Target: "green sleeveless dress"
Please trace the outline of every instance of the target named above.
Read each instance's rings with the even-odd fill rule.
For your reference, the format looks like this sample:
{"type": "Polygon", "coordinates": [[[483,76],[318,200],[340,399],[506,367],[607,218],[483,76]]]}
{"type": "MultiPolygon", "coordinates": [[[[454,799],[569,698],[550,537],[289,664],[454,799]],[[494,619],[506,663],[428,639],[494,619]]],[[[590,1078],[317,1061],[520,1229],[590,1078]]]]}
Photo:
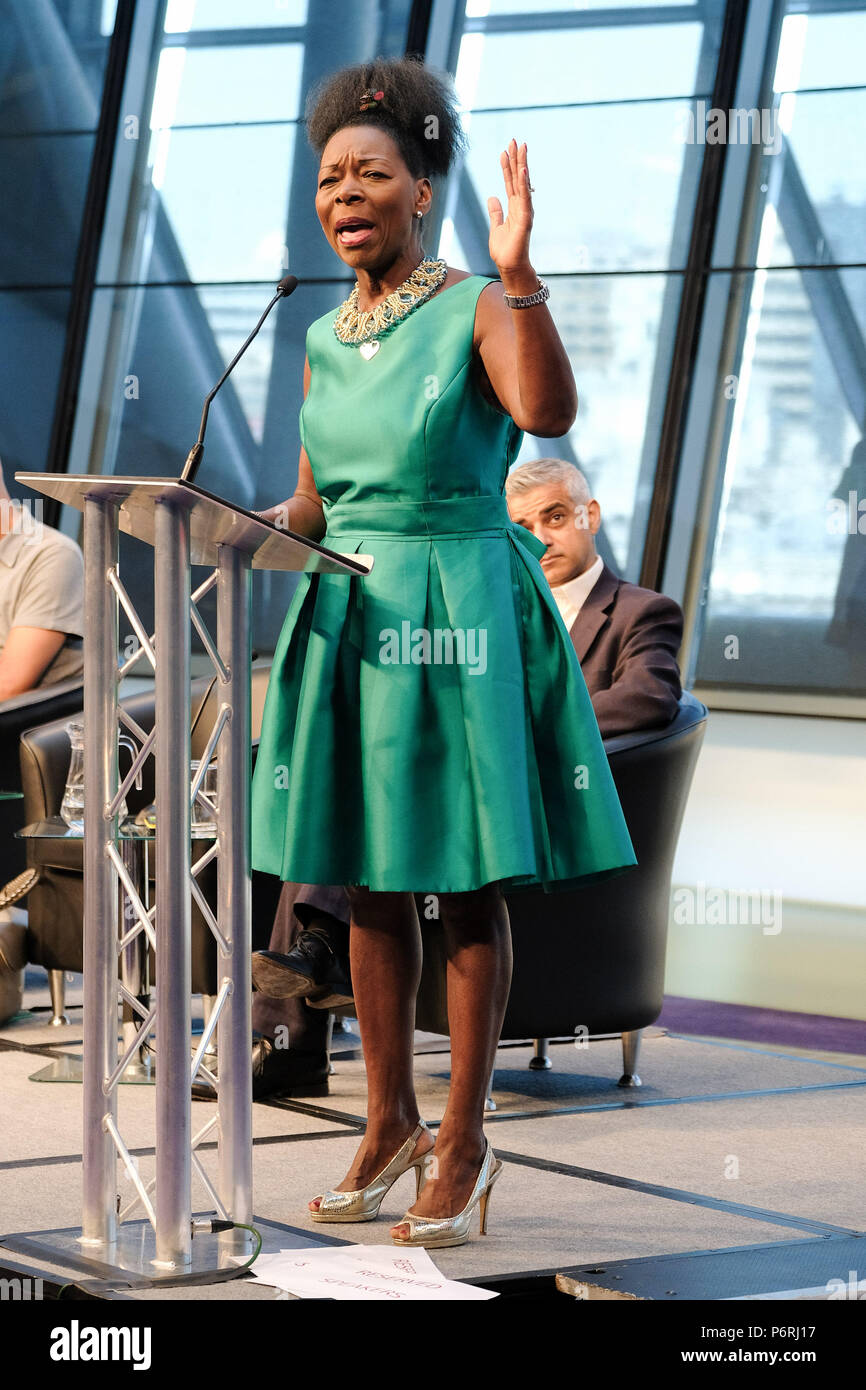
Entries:
{"type": "Polygon", "coordinates": [[[441,291],[380,339],[380,349],[368,360],[332,332],[336,310],[312,323],[306,338],[312,380],[300,416],[301,436],[324,507],[328,531],[322,543],[342,554],[367,553],[376,561],[368,577],[312,573],[301,576],[275,650],[253,783],[252,861],[255,868],[294,882],[361,885],[380,891],[461,892],[491,883],[559,888],[634,865],[635,858],[577,657],[538,560],[545,548],[530,532],[510,521],[502,489],[522,436],[512,420],[488,404],[475,382],[472,350],[476,302],[488,279],[473,275],[441,291]]]}

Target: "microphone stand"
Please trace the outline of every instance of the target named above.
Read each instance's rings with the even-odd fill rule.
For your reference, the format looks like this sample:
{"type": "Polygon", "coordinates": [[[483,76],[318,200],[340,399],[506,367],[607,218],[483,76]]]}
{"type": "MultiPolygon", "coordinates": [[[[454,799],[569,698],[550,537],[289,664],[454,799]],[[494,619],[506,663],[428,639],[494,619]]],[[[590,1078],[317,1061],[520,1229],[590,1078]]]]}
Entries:
{"type": "Polygon", "coordinates": [[[210,404],[221,387],[260,330],[265,320],[278,300],[293,293],[299,283],[297,277],[290,275],[283,278],[277,286],[276,292],[262,314],[256,325],[225,370],[223,374],[205,399],[202,413],[197,441],[190,450],[180,475],[180,480],[192,483],[202,460],[204,449],[204,439],[207,426],[210,404]]]}

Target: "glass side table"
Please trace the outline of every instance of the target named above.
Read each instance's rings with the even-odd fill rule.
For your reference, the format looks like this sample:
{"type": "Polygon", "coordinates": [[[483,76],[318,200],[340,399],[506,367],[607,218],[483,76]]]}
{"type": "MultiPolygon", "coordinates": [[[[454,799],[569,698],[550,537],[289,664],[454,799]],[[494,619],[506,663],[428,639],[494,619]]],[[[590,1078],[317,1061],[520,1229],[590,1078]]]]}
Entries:
{"type": "MultiPolygon", "coordinates": [[[[144,907],[149,908],[149,880],[150,846],[156,844],[154,823],[127,817],[118,828],[118,848],[123,864],[144,907]]],[[[140,930],[131,941],[119,947],[120,980],[146,1011],[150,1005],[149,953],[146,935],[140,930]]],[[[83,832],[56,816],[29,825],[16,832],[17,837],[24,839],[83,841],[83,832]]],[[[34,1081],[82,1083],[82,1054],[70,1054],[33,1073],[29,1079],[34,1081]]],[[[146,1040],[120,1077],[121,1084],[154,1084],[155,1076],[154,1056],[146,1040]]],[[[118,1055],[122,1057],[134,1039],[139,1025],[132,1007],[123,1001],[118,1055]]],[[[121,944],[137,916],[127,894],[121,889],[118,918],[118,939],[121,944]]],[[[214,825],[192,823],[190,839],[212,841],[217,837],[214,825]]]]}

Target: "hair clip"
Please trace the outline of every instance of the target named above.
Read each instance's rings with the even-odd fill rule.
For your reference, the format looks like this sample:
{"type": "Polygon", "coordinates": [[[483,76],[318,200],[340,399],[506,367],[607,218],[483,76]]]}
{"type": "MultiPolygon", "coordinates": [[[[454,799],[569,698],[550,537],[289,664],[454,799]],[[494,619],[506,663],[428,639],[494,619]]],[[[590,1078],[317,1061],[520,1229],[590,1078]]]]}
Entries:
{"type": "Polygon", "coordinates": [[[362,93],[359,108],[362,112],[380,105],[384,106],[384,91],[380,90],[376,91],[366,91],[362,93]]]}

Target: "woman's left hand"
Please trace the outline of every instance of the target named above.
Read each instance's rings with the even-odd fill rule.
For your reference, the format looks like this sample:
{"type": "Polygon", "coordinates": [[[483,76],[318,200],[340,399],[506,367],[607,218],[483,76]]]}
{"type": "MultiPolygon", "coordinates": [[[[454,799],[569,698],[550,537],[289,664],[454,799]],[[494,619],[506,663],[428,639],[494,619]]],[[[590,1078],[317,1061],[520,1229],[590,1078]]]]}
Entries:
{"type": "Polygon", "coordinates": [[[522,271],[530,266],[529,253],[529,240],[533,219],[531,192],[527,161],[527,147],[525,143],[519,146],[513,138],[500,157],[507,198],[507,213],[504,217],[499,198],[491,197],[487,200],[490,223],[489,249],[492,260],[502,274],[522,271]]]}

